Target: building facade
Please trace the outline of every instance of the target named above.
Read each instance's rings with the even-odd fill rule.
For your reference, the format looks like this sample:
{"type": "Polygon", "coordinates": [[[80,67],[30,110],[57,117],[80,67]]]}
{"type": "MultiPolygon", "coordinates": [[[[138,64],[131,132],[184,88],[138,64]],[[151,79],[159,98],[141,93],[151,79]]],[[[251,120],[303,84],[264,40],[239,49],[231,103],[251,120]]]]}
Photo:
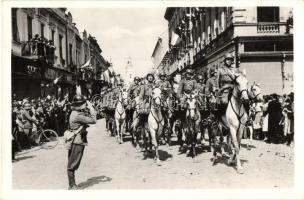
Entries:
{"type": "MultiPolygon", "coordinates": [[[[13,8],[12,13],[12,91],[16,94],[19,99],[27,97],[37,97],[49,95],[62,96],[67,93],[71,93],[72,87],[79,78],[79,67],[83,65],[90,57],[90,42],[86,35],[85,30],[82,39],[70,12],[66,13],[66,8],[13,8]],[[53,81],[59,77],[57,85],[53,85],[53,81]],[[58,92],[58,86],[61,90],[60,95],[58,92]]],[[[107,62],[103,59],[105,64],[107,62]]]]}
{"type": "Polygon", "coordinates": [[[159,37],[155,45],[151,58],[152,59],[153,67],[157,73],[158,73],[164,70],[163,68],[165,67],[163,60],[164,60],[164,56],[165,56],[168,50],[168,37],[166,37],[162,36],[164,37],[159,37]]]}
{"type": "Polygon", "coordinates": [[[260,83],[264,94],[275,93],[288,93],[293,91],[293,30],[292,32],[293,25],[292,8],[282,7],[209,7],[187,8],[175,8],[171,7],[166,9],[165,18],[168,22],[169,44],[169,50],[164,58],[166,73],[171,74],[178,72],[182,72],[187,68],[192,68],[204,75],[207,79],[209,68],[219,68],[223,66],[223,57],[228,52],[234,55],[236,67],[242,68],[246,69],[248,80],[260,83]]]}

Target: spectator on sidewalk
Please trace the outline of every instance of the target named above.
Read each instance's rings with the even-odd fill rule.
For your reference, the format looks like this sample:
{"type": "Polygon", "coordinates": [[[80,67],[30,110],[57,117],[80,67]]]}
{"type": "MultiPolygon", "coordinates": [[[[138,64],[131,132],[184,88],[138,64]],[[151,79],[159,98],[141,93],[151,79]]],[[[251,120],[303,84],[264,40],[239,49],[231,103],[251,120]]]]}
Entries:
{"type": "Polygon", "coordinates": [[[272,100],[269,102],[267,111],[268,115],[268,138],[267,142],[270,143],[279,143],[280,137],[280,135],[282,131],[279,124],[282,117],[282,112],[281,103],[279,102],[279,98],[277,94],[272,94],[272,100]]]}

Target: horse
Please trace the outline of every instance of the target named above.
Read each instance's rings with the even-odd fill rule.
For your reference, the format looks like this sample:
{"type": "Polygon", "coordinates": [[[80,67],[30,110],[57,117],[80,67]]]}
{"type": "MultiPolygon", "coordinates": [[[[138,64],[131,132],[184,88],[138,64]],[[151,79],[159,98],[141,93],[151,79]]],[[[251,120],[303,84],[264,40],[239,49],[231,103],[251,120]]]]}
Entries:
{"type": "Polygon", "coordinates": [[[158,139],[159,137],[162,133],[164,126],[164,117],[162,116],[161,107],[161,102],[162,104],[161,97],[161,91],[159,88],[155,88],[152,90],[151,101],[151,108],[148,117],[148,123],[149,131],[151,138],[152,145],[154,146],[155,151],[155,155],[154,159],[156,160],[157,165],[161,165],[160,163],[158,149],[158,139]]]}
{"type": "MultiPolygon", "coordinates": [[[[234,84],[232,92],[229,99],[227,108],[225,113],[221,116],[220,120],[220,124],[230,130],[229,136],[231,141],[232,149],[232,154],[228,160],[228,164],[236,163],[236,169],[238,173],[244,173],[242,165],[239,156],[241,144],[241,140],[247,120],[248,116],[245,108],[243,102],[249,100],[247,87],[248,81],[246,78],[245,71],[243,72],[234,74],[234,84]]],[[[214,155],[216,158],[216,153],[214,155]]]]}
{"type": "Polygon", "coordinates": [[[126,99],[127,93],[122,91],[123,90],[119,89],[118,96],[118,100],[117,102],[114,116],[116,125],[116,134],[117,142],[121,144],[123,143],[123,137],[124,129],[123,129],[125,125],[126,113],[125,109],[126,99]]]}
{"type": "Polygon", "coordinates": [[[167,143],[170,147],[171,143],[171,137],[173,132],[176,136],[178,136],[178,142],[181,146],[182,140],[181,142],[182,130],[182,124],[180,118],[180,112],[179,103],[175,95],[171,94],[170,95],[166,101],[168,106],[167,113],[170,130],[167,131],[167,143]]]}
{"type": "Polygon", "coordinates": [[[192,94],[185,94],[186,96],[186,120],[187,124],[186,129],[186,137],[188,145],[190,144],[190,150],[189,155],[193,156],[192,157],[192,158],[196,156],[196,149],[195,149],[197,141],[197,134],[200,130],[201,116],[199,109],[199,102],[197,98],[198,93],[194,93],[192,94]]]}
{"type": "Polygon", "coordinates": [[[134,147],[139,148],[137,147],[141,144],[139,143],[140,137],[141,135],[139,134],[143,131],[144,127],[145,126],[140,126],[140,121],[141,117],[140,110],[141,104],[139,100],[139,98],[137,95],[132,101],[132,105],[134,106],[133,110],[134,110],[132,114],[132,122],[130,128],[130,130],[132,138],[132,143],[134,147]]]}
{"type": "Polygon", "coordinates": [[[132,145],[134,146],[138,145],[136,143],[136,139],[134,133],[134,131],[133,131],[131,126],[133,121],[133,116],[135,112],[135,107],[136,103],[135,99],[129,99],[127,102],[126,113],[125,126],[126,132],[129,132],[132,138],[132,145]]]}

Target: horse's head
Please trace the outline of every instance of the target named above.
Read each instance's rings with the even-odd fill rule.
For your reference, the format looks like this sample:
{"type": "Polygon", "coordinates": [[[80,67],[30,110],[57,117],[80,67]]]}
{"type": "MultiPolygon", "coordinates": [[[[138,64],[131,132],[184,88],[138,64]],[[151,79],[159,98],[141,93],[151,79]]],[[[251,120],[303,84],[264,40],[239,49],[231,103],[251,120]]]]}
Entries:
{"type": "Polygon", "coordinates": [[[123,91],[122,94],[122,96],[123,104],[126,105],[128,104],[128,95],[127,91],[123,91]]]}
{"type": "Polygon", "coordinates": [[[246,77],[246,73],[245,70],[240,73],[236,74],[235,75],[235,86],[237,90],[238,95],[242,101],[248,101],[249,99],[248,95],[248,91],[247,84],[248,86],[248,81],[246,77]]]}
{"type": "Polygon", "coordinates": [[[260,85],[255,82],[254,82],[252,86],[251,87],[251,91],[252,93],[255,97],[261,94],[261,90],[260,85]]]}
{"type": "Polygon", "coordinates": [[[187,107],[188,111],[188,114],[187,114],[190,118],[194,119],[196,115],[196,111],[198,107],[198,102],[197,98],[198,94],[196,93],[193,93],[189,94],[185,94],[186,98],[187,107]]]}
{"type": "Polygon", "coordinates": [[[151,96],[154,103],[159,106],[161,105],[161,89],[157,87],[155,88],[153,88],[151,96]]]}

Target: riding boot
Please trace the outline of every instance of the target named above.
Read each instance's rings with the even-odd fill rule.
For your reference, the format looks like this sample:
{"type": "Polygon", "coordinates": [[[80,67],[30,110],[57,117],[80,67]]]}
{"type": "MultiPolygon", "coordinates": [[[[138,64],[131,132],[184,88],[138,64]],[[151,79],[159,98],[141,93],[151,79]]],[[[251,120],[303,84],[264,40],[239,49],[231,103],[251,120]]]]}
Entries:
{"type": "Polygon", "coordinates": [[[67,174],[68,173],[69,188],[67,189],[72,190],[77,190],[78,188],[78,187],[75,182],[75,176],[74,171],[68,170],[67,174]]]}

